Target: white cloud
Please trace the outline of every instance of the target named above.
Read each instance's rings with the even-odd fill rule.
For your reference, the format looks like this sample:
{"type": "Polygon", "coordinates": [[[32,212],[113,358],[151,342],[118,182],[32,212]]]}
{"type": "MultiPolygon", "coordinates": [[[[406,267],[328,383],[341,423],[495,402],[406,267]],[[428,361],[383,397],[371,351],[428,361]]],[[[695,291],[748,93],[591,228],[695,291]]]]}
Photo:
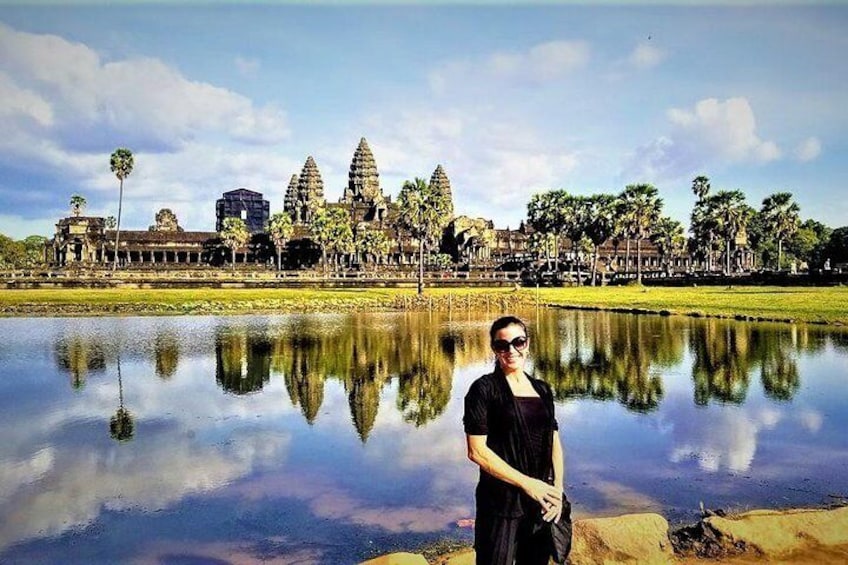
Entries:
{"type": "Polygon", "coordinates": [[[717,407],[709,417],[704,412],[697,412],[689,417],[680,420],[672,430],[676,445],[668,456],[671,463],[679,463],[688,459],[695,459],[702,470],[715,473],[723,468],[733,472],[743,472],[749,470],[753,462],[757,449],[759,431],[772,429],[782,420],[782,414],[773,408],[765,408],[748,415],[743,408],[732,407],[717,407]]]}
{"type": "Polygon", "coordinates": [[[234,63],[238,72],[244,76],[251,77],[256,76],[261,66],[259,60],[252,58],[246,58],[238,56],[234,59],[234,63]]]}
{"type": "Polygon", "coordinates": [[[526,50],[497,52],[476,60],[465,59],[448,62],[430,72],[428,76],[431,89],[438,94],[444,94],[449,88],[460,85],[465,89],[470,86],[484,90],[497,84],[501,87],[505,85],[523,86],[544,84],[564,78],[573,72],[585,66],[590,58],[590,48],[587,42],[579,41],[556,40],[535,45],[526,50]]]}
{"type": "Polygon", "coordinates": [[[50,104],[42,97],[35,92],[18,86],[7,73],[0,71],[0,100],[4,101],[0,109],[0,119],[15,118],[30,119],[40,126],[47,127],[53,124],[54,120],[53,110],[50,104]]]}
{"type": "Polygon", "coordinates": [[[480,107],[470,111],[424,108],[408,109],[395,113],[386,111],[368,118],[364,130],[370,132],[368,138],[381,174],[381,185],[385,193],[396,194],[403,180],[412,176],[430,177],[437,164],[442,164],[452,183],[455,210],[458,215],[466,215],[504,218],[515,227],[524,215],[525,202],[534,192],[566,184],[565,179],[579,164],[579,155],[562,144],[543,138],[537,131],[521,121],[497,115],[489,108],[480,107]]]}
{"type": "Polygon", "coordinates": [[[284,112],[273,106],[257,107],[246,97],[210,84],[191,80],[172,67],[157,59],[142,57],[104,62],[98,53],[84,44],[72,42],[57,36],[21,32],[0,23],[0,70],[6,75],[0,82],[0,89],[4,92],[15,89],[13,98],[20,101],[27,93],[29,100],[23,111],[38,117],[42,126],[50,126],[46,134],[64,148],[110,147],[118,142],[137,148],[171,148],[204,132],[224,133],[237,140],[252,143],[276,143],[289,134],[284,112]]]}
{"type": "MultiPolygon", "coordinates": [[[[88,197],[90,214],[115,215],[117,195],[116,182],[108,167],[108,154],[117,146],[127,146],[135,152],[136,168],[129,179],[125,199],[127,228],[146,229],[158,208],[173,207],[186,228],[211,229],[215,200],[222,192],[242,185],[259,191],[284,190],[284,184],[301,166],[267,147],[286,139],[290,133],[285,114],[273,104],[258,106],[245,96],[208,83],[195,81],[159,59],[138,57],[107,61],[89,46],[56,36],[20,32],[0,22],[0,98],[5,102],[0,109],[0,166],[9,171],[0,182],[2,201],[6,208],[25,210],[24,216],[3,227],[5,232],[20,234],[34,226],[50,226],[66,209],[66,201],[74,191],[88,197]]],[[[258,62],[242,58],[236,63],[246,70],[258,69],[258,62]]]]}
{"type": "Polygon", "coordinates": [[[641,43],[634,48],[627,60],[634,68],[642,70],[652,68],[660,64],[665,59],[665,53],[660,49],[652,45],[645,43],[641,43]]]}
{"type": "Polygon", "coordinates": [[[649,180],[679,177],[700,170],[709,165],[732,163],[764,163],[780,159],[783,153],[775,142],[761,139],[757,132],[756,118],[748,100],[742,96],[723,101],[713,98],[701,100],[690,109],[671,108],[666,115],[672,127],[669,132],[648,144],[637,149],[626,164],[624,177],[649,180]]]}
{"type": "Polygon", "coordinates": [[[802,162],[808,162],[817,158],[821,152],[821,143],[819,139],[815,137],[809,137],[798,145],[795,151],[795,155],[798,160],[802,162]]]}

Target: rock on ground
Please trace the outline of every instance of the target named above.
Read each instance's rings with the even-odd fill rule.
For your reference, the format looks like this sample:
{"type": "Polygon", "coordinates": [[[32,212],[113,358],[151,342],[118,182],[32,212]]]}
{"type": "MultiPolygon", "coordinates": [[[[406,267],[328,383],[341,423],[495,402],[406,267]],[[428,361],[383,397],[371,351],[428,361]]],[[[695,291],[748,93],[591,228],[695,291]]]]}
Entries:
{"type": "Polygon", "coordinates": [[[752,511],[731,518],[711,517],[704,520],[705,524],[716,532],[718,538],[730,544],[743,544],[768,559],[781,559],[791,554],[796,554],[800,551],[816,550],[825,547],[848,545],[848,506],[826,511],[819,510],[752,511]]]}
{"type": "Polygon", "coordinates": [[[674,562],[673,548],[668,537],[668,522],[659,514],[648,513],[644,514],[633,514],[616,517],[579,520],[574,523],[572,551],[568,559],[573,563],[583,565],[617,563],[665,564],[674,562]]]}
{"type": "Polygon", "coordinates": [[[394,553],[383,556],[363,562],[359,565],[428,565],[427,561],[422,555],[409,553],[394,553]]]}

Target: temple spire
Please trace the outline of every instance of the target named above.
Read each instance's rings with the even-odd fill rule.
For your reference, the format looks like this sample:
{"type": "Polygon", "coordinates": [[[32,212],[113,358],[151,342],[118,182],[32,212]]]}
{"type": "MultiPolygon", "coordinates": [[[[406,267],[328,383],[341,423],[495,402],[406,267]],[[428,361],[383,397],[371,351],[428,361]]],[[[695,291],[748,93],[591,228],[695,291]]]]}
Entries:
{"type": "Polygon", "coordinates": [[[375,160],[366,139],[362,137],[354,153],[350,167],[348,184],[341,202],[349,203],[354,202],[364,202],[370,204],[382,201],[383,196],[379,183],[379,175],[375,160]]]}
{"type": "Polygon", "coordinates": [[[297,199],[295,204],[296,212],[295,218],[297,222],[307,223],[311,222],[312,216],[312,211],[317,207],[323,206],[325,203],[323,191],[324,187],[322,177],[315,161],[312,156],[308,156],[298,179],[297,192],[297,199]]]}
{"type": "Polygon", "coordinates": [[[438,164],[431,177],[430,182],[431,187],[437,190],[447,197],[449,201],[449,217],[453,218],[454,211],[452,197],[452,192],[449,178],[447,176],[441,164],[438,164]]]}

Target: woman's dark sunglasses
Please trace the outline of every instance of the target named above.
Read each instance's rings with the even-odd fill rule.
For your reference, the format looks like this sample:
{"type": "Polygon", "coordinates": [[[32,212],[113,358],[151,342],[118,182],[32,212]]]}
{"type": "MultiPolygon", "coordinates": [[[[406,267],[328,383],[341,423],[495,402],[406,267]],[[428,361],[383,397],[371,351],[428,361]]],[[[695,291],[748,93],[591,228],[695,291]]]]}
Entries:
{"type": "Polygon", "coordinates": [[[497,339],[492,342],[492,347],[494,351],[501,353],[505,353],[510,350],[510,346],[514,347],[518,351],[522,351],[528,346],[528,340],[526,336],[518,336],[509,341],[502,339],[497,339]]]}

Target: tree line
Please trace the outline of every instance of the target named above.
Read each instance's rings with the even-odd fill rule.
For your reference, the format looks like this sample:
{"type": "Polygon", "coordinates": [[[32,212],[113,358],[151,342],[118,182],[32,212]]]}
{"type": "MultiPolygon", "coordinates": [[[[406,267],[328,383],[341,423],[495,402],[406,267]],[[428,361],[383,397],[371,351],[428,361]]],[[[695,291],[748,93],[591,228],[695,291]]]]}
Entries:
{"type": "Polygon", "coordinates": [[[652,184],[628,184],[620,194],[573,195],[564,190],[551,190],[534,195],[528,203],[527,221],[532,230],[530,246],[537,259],[546,263],[549,270],[559,271],[562,260],[568,261],[570,273],[577,269],[577,281],[581,280],[580,268],[587,263],[591,269],[590,283],[595,285],[599,246],[611,243],[614,250],[613,264],[622,246],[626,257],[625,268],[629,273],[631,252],[635,246],[637,281],[642,279],[642,243],[647,240],[656,246],[662,271],[671,272],[671,260],[686,253],[696,261],[702,271],[729,274],[734,271],[733,259],[738,243],[753,253],[753,269],[783,270],[787,265],[803,263],[811,269],[822,268],[829,257],[834,262],[848,261],[848,226],[834,230],[812,219],[801,221],[800,208],[790,192],[778,192],[765,198],[758,210],[749,205],[743,192],[738,190],[720,190],[712,193],[709,177],[699,176],[692,180],[692,190],[697,199],[690,216],[690,237],[686,237],[681,223],[663,214],[664,201],[652,184]],[[591,256],[590,262],[581,258],[591,256]]]}

